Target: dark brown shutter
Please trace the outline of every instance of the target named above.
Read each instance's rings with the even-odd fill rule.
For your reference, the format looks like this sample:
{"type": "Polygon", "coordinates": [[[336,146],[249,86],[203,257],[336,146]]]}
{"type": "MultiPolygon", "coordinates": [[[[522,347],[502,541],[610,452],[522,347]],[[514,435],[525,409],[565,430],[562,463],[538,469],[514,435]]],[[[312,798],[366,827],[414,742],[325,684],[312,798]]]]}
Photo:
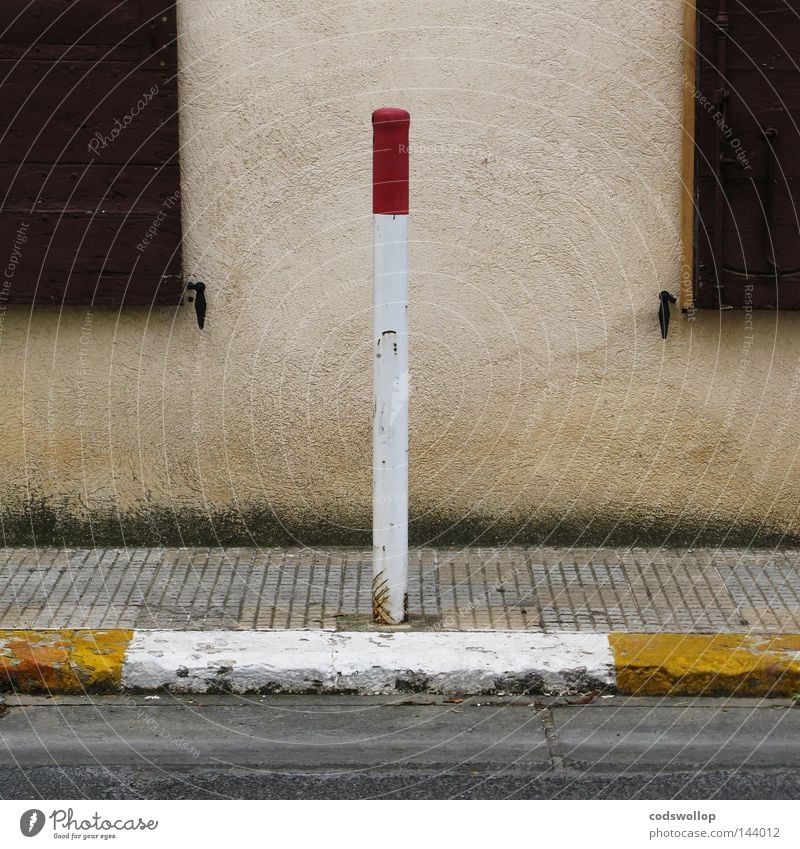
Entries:
{"type": "Polygon", "coordinates": [[[800,309],[800,69],[800,0],[698,0],[698,52],[696,98],[696,134],[695,305],[702,308],[765,308],[800,309]]]}
{"type": "Polygon", "coordinates": [[[182,293],[176,34],[175,4],[156,0],[0,0],[0,102],[3,116],[0,143],[0,260],[6,270],[0,284],[0,301],[119,305],[178,304],[182,293]]]}

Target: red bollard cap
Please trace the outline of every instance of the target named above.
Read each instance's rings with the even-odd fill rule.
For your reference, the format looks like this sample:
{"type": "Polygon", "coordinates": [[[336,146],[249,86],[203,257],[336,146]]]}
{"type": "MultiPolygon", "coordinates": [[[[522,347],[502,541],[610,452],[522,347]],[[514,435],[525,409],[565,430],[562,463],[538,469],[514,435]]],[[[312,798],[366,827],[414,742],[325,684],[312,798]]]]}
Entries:
{"type": "Polygon", "coordinates": [[[404,109],[386,107],[375,110],[372,115],[373,131],[373,214],[409,214],[409,164],[408,149],[410,114],[404,109]]]}

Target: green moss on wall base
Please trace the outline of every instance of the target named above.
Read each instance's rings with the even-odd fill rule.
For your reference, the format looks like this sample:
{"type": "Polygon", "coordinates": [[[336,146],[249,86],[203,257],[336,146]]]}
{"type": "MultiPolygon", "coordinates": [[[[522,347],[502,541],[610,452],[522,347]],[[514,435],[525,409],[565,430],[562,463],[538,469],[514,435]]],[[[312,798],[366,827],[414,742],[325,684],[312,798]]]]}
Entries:
{"type": "MultiPolygon", "coordinates": [[[[287,511],[283,513],[256,504],[239,510],[218,508],[206,512],[194,508],[147,505],[124,511],[108,508],[86,512],[44,498],[3,505],[0,515],[2,541],[5,546],[77,546],[81,547],[138,546],[368,546],[372,543],[368,516],[326,520],[320,516],[287,511]]],[[[795,529],[785,531],[766,522],[694,518],[688,520],[667,515],[621,515],[537,514],[535,518],[437,515],[429,512],[410,523],[410,540],[413,545],[471,545],[500,546],[504,545],[690,547],[701,546],[759,547],[800,544],[800,533],[795,529]]]]}

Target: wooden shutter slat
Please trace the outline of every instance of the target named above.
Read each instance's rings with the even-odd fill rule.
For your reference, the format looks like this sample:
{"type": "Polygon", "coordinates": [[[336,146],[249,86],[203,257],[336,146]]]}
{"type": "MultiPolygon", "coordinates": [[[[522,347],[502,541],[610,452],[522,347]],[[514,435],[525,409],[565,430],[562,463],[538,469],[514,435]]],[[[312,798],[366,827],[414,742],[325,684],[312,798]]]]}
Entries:
{"type": "Polygon", "coordinates": [[[2,40],[6,43],[30,44],[40,41],[50,44],[70,44],[78,42],[88,45],[99,44],[112,45],[136,33],[144,31],[151,17],[171,4],[144,4],[135,0],[71,0],[3,0],[3,27],[2,40]],[[145,17],[145,11],[151,11],[151,16],[145,17]]]}
{"type": "Polygon", "coordinates": [[[6,190],[5,211],[29,215],[34,209],[40,213],[69,212],[93,214],[96,210],[103,213],[127,215],[136,213],[154,216],[175,192],[175,175],[170,169],[175,166],[160,166],[132,164],[121,169],[115,164],[70,165],[66,164],[0,163],[0,185],[6,190]],[[106,187],[104,194],[98,197],[97,188],[98,182],[106,187]]]}
{"type": "Polygon", "coordinates": [[[175,154],[176,114],[177,107],[175,76],[148,69],[135,70],[116,62],[84,63],[47,63],[25,60],[18,63],[0,61],[4,110],[8,120],[7,135],[0,144],[0,161],[69,162],[99,161],[124,163],[133,158],[139,163],[162,163],[175,154]],[[105,146],[96,146],[97,152],[89,146],[99,132],[105,146]],[[36,81],[36,88],[32,90],[32,80],[36,81]]]}

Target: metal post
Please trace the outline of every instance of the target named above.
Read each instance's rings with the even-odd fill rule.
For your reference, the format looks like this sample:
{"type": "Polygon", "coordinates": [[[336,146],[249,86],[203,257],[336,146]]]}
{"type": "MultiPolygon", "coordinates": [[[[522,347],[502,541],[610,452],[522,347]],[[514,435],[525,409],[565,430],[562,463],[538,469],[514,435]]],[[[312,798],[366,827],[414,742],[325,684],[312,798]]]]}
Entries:
{"type": "Polygon", "coordinates": [[[382,108],[373,113],[373,258],[374,264],[373,315],[373,620],[392,626],[407,620],[408,551],[408,328],[407,317],[408,283],[408,155],[409,113],[402,109],[382,108]]]}

